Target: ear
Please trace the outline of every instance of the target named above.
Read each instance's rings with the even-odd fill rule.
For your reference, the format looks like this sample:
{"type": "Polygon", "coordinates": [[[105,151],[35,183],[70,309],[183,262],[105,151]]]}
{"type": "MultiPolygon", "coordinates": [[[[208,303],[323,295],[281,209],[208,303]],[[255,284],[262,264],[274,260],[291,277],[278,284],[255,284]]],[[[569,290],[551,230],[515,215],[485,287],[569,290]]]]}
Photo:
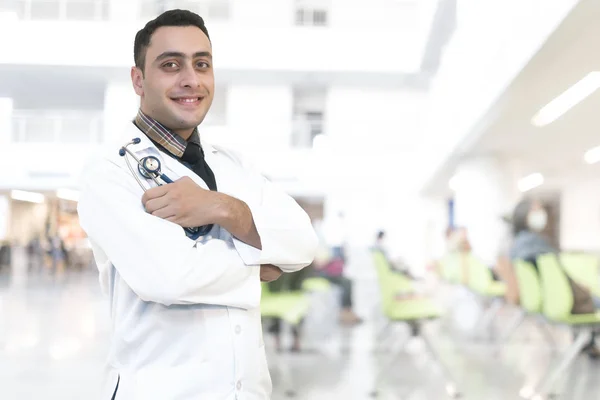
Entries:
{"type": "Polygon", "coordinates": [[[134,89],[137,95],[141,96],[140,97],[144,94],[142,82],[144,81],[143,73],[140,69],[135,66],[131,68],[131,78],[134,89]]]}

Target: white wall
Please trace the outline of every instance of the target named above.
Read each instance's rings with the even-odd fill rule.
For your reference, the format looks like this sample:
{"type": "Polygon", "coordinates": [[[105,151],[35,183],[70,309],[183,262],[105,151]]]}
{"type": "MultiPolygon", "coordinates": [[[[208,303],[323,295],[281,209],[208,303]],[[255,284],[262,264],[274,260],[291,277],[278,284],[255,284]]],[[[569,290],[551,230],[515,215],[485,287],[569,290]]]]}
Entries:
{"type": "Polygon", "coordinates": [[[12,133],[12,122],[11,120],[13,112],[13,100],[10,98],[0,98],[0,145],[7,143],[11,137],[12,133]]]}
{"type": "Polygon", "coordinates": [[[258,86],[246,85],[233,85],[228,90],[227,108],[228,118],[227,129],[236,147],[254,151],[260,149],[271,152],[275,152],[284,148],[289,147],[291,130],[293,102],[292,87],[285,85],[262,85],[258,86]]]}
{"type": "Polygon", "coordinates": [[[103,138],[105,142],[111,142],[116,138],[121,136],[125,127],[135,116],[139,108],[140,100],[139,96],[134,91],[133,86],[130,80],[123,79],[123,80],[116,80],[108,84],[105,91],[104,106],[104,127],[103,138]]]}
{"type": "MultiPolygon", "coordinates": [[[[419,68],[422,49],[410,35],[404,35],[396,28],[358,28],[322,29],[291,26],[276,29],[259,25],[239,25],[228,23],[214,23],[208,27],[212,42],[216,68],[223,70],[240,71],[248,70],[271,71],[306,71],[381,72],[395,74],[415,72],[419,68]],[[385,43],[393,38],[394,51],[389,45],[376,46],[375,43],[385,43]]],[[[0,64],[87,66],[110,67],[130,67],[133,62],[132,48],[135,34],[144,24],[139,22],[118,23],[114,22],[93,23],[83,22],[45,22],[17,21],[0,24],[0,37],[18,37],[20,40],[4,40],[0,42],[0,64]],[[38,48],[34,54],[27,49],[38,48]]]]}
{"type": "Polygon", "coordinates": [[[562,250],[575,250],[600,252],[600,179],[579,182],[575,182],[568,185],[563,189],[561,198],[560,245],[562,250]]]}
{"type": "Polygon", "coordinates": [[[0,195],[0,242],[7,239],[10,217],[10,204],[9,199],[7,195],[0,195]]]}
{"type": "Polygon", "coordinates": [[[419,172],[420,154],[424,148],[419,142],[426,95],[420,93],[386,90],[353,89],[340,87],[330,87],[327,98],[326,127],[330,141],[323,157],[328,163],[319,165],[319,177],[326,182],[327,200],[325,206],[326,218],[340,210],[345,212],[348,228],[348,240],[351,245],[366,247],[373,243],[375,232],[379,229],[386,229],[394,253],[405,258],[414,265],[422,265],[424,258],[424,225],[425,205],[416,193],[417,183],[420,179],[419,172]]]}

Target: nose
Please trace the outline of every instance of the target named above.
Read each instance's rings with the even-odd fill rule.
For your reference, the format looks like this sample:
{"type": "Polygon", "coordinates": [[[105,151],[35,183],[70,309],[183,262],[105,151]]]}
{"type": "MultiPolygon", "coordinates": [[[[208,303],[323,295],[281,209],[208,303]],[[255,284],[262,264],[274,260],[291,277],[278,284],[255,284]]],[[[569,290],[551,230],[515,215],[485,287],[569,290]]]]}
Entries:
{"type": "Polygon", "coordinates": [[[186,67],[181,72],[181,79],[180,83],[182,87],[196,88],[200,86],[200,81],[198,75],[195,70],[191,67],[186,67]]]}

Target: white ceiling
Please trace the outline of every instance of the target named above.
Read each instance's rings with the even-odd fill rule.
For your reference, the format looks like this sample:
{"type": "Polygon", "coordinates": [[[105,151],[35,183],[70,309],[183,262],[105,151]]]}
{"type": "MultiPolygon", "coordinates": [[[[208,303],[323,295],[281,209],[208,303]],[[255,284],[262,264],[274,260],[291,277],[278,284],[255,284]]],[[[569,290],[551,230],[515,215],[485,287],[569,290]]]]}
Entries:
{"type": "Polygon", "coordinates": [[[448,194],[448,183],[461,159],[479,155],[495,155],[518,164],[523,173],[541,172],[545,177],[546,183],[540,190],[558,190],[569,180],[600,176],[600,165],[590,166],[583,162],[583,153],[590,148],[600,145],[600,90],[593,94],[554,122],[541,128],[531,125],[531,118],[541,108],[590,72],[596,70],[600,71],[600,0],[582,0],[516,78],[505,92],[468,135],[458,149],[438,171],[424,190],[429,194],[448,194]]]}

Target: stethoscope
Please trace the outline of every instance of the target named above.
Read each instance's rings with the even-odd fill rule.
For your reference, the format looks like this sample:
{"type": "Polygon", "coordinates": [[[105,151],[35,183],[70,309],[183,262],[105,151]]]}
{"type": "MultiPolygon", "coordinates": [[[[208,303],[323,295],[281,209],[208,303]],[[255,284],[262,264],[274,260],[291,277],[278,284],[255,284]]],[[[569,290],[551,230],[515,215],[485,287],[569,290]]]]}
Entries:
{"type": "MultiPolygon", "coordinates": [[[[135,172],[127,156],[128,153],[138,164],[137,168],[140,175],[147,179],[151,179],[159,186],[174,182],[167,175],[161,172],[161,162],[156,156],[147,156],[140,159],[126,147],[133,144],[138,144],[142,141],[139,137],[134,139],[119,149],[119,155],[125,158],[126,164],[134,177],[144,192],[147,190],[143,183],[135,172]]],[[[190,239],[195,240],[209,233],[212,230],[213,224],[192,228],[190,227],[184,228],[186,234],[190,239]]]]}

